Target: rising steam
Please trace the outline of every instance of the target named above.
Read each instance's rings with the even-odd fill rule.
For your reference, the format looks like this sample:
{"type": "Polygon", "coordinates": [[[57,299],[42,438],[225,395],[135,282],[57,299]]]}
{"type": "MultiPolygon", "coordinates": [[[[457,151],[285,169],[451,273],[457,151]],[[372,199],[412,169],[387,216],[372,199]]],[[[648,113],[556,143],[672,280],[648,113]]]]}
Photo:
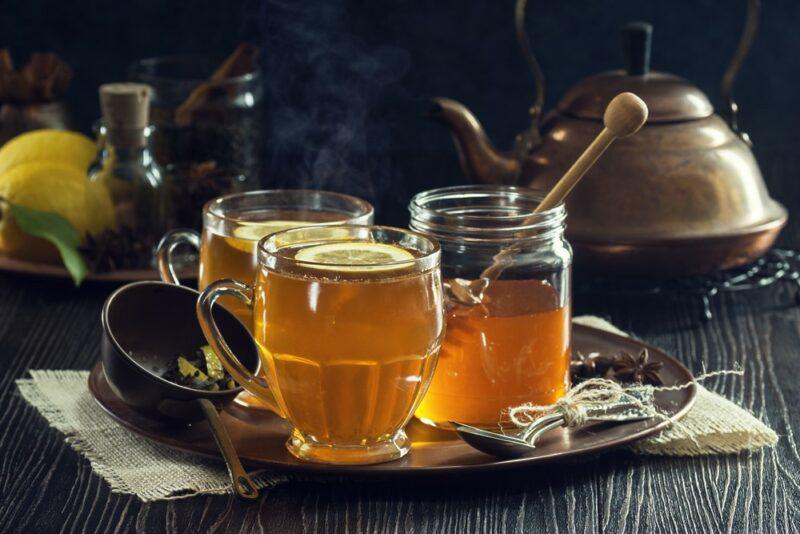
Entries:
{"type": "Polygon", "coordinates": [[[408,71],[410,60],[405,50],[389,46],[371,46],[362,41],[348,25],[346,1],[287,1],[267,0],[262,10],[263,56],[267,110],[265,134],[267,146],[267,182],[271,186],[319,188],[353,193],[375,203],[393,174],[388,154],[390,126],[373,115],[386,86],[400,79],[408,71]]]}

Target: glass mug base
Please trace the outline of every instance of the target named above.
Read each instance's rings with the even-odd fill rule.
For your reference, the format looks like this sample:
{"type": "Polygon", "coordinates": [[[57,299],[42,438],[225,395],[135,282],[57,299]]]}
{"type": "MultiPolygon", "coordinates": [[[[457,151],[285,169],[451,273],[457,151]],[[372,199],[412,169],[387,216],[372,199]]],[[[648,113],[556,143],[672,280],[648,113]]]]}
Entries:
{"type": "Polygon", "coordinates": [[[363,465],[381,463],[401,458],[409,452],[411,447],[411,442],[404,430],[400,429],[392,436],[380,441],[361,446],[357,445],[350,445],[346,446],[320,443],[302,433],[302,432],[295,428],[286,443],[286,447],[292,455],[301,460],[318,463],[342,465],[363,465]]]}
{"type": "Polygon", "coordinates": [[[454,430],[453,425],[448,422],[444,421],[434,421],[426,418],[415,416],[417,420],[426,425],[432,427],[447,430],[454,430]]]}
{"type": "Polygon", "coordinates": [[[255,396],[246,391],[244,391],[235,397],[234,402],[238,405],[246,408],[253,409],[273,411],[271,407],[264,402],[260,400],[255,396]]]}
{"type": "MultiPolygon", "coordinates": [[[[500,421],[492,423],[480,422],[476,422],[460,421],[459,419],[458,423],[463,424],[482,429],[491,431],[504,430],[516,430],[519,428],[509,421],[500,421]]],[[[425,425],[439,429],[455,431],[455,427],[448,421],[434,421],[423,417],[415,416],[417,420],[425,425]]]]}

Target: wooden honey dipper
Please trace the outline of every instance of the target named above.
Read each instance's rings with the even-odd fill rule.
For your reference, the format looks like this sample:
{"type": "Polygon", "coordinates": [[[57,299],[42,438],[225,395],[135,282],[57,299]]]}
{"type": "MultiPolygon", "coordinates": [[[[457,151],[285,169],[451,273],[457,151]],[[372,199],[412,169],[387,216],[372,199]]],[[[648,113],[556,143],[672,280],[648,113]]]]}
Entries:
{"type": "MultiPolygon", "coordinates": [[[[523,221],[522,226],[535,222],[541,212],[551,209],[564,200],[584,175],[596,162],[615,139],[633,135],[643,126],[648,116],[648,109],[644,101],[631,92],[623,92],[612,99],[606,108],[603,118],[604,128],[544,198],[531,215],[523,221]]],[[[508,258],[522,246],[524,240],[520,239],[502,250],[494,256],[493,263],[482,272],[478,280],[455,279],[446,285],[451,299],[466,305],[482,304],[483,294],[491,281],[496,280],[508,265],[508,258]]]]}

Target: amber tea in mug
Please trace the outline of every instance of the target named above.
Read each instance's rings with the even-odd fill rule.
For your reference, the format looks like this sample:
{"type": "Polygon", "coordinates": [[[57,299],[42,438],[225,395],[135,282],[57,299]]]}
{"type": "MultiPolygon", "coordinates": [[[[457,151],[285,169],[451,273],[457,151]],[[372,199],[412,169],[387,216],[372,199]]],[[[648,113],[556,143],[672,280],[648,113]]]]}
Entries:
{"type": "MultiPolygon", "coordinates": [[[[267,209],[238,214],[228,213],[228,219],[233,221],[233,228],[211,224],[205,226],[201,240],[198,279],[198,289],[202,290],[215,280],[230,278],[251,283],[255,278],[257,271],[256,247],[259,239],[267,234],[289,228],[317,224],[342,223],[343,214],[330,211],[290,210],[273,210],[267,209]]],[[[250,310],[237,300],[228,298],[221,302],[246,324],[250,324],[250,310]]]]}
{"type": "MultiPolygon", "coordinates": [[[[321,224],[368,224],[372,222],[373,208],[368,202],[348,195],[324,191],[310,190],[265,190],[227,195],[212,200],[204,206],[202,236],[190,231],[179,230],[168,233],[159,246],[159,266],[163,280],[178,283],[169,254],[178,244],[185,242],[193,245],[200,250],[200,260],[198,272],[198,289],[202,290],[217,279],[230,278],[250,283],[255,279],[257,262],[256,247],[259,239],[271,233],[294,227],[321,224]]],[[[247,326],[252,322],[250,311],[236,299],[226,298],[221,301],[247,326]]]]}
{"type": "MultiPolygon", "coordinates": [[[[264,236],[284,229],[309,225],[354,224],[368,224],[372,222],[373,208],[368,202],[348,195],[318,190],[265,190],[232,194],[213,199],[204,206],[202,237],[193,231],[179,230],[168,233],[159,245],[158,257],[162,280],[179,283],[171,262],[171,252],[179,243],[187,242],[199,249],[198,289],[202,290],[215,280],[229,278],[251,284],[257,275],[257,242],[264,236]]],[[[224,297],[219,301],[238,317],[248,328],[252,328],[252,313],[248,307],[234,297],[224,297]]],[[[261,408],[248,392],[244,392],[235,399],[245,406],[261,408]]]]}
{"type": "Polygon", "coordinates": [[[254,395],[269,402],[273,397],[284,417],[295,427],[287,445],[292,455],[315,462],[354,464],[381,462],[397,458],[408,452],[410,445],[403,429],[424,395],[434,370],[444,331],[443,300],[439,268],[439,251],[436,243],[414,232],[383,227],[333,226],[287,230],[264,239],[259,246],[259,272],[252,290],[224,281],[212,283],[202,295],[199,307],[204,330],[232,375],[254,395]],[[234,292],[253,307],[253,335],[258,347],[266,380],[248,375],[231,354],[224,351],[209,320],[211,303],[221,294],[234,292]]]}

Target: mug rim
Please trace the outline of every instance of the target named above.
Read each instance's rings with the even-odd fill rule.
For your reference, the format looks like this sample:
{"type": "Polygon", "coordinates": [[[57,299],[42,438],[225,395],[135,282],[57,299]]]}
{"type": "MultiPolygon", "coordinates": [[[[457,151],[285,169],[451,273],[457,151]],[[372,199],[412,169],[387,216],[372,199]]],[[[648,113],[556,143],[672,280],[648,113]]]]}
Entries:
{"type": "Polygon", "coordinates": [[[379,267],[401,267],[408,266],[423,272],[439,266],[441,259],[441,248],[437,239],[430,235],[410,229],[383,225],[346,224],[338,224],[336,225],[311,225],[286,229],[268,235],[259,240],[257,247],[258,260],[259,266],[264,266],[263,256],[267,256],[294,266],[306,266],[330,272],[331,267],[342,267],[357,266],[357,264],[349,263],[323,263],[298,260],[281,255],[277,253],[282,247],[275,245],[276,241],[285,234],[329,230],[333,227],[351,230],[366,230],[371,233],[376,230],[413,236],[426,242],[431,246],[431,250],[421,253],[422,255],[411,260],[405,260],[379,263],[369,265],[379,267]],[[270,249],[271,244],[276,248],[270,249]]]}
{"type": "Polygon", "coordinates": [[[317,226],[328,226],[346,223],[348,220],[374,217],[374,208],[370,202],[355,196],[343,193],[318,189],[261,189],[251,191],[230,193],[216,197],[206,202],[202,209],[204,228],[206,215],[217,221],[226,221],[238,224],[252,222],[242,218],[226,214],[220,205],[224,203],[235,199],[261,196],[270,197],[278,197],[282,194],[299,195],[319,195],[351,202],[361,210],[358,214],[349,214],[348,218],[341,221],[329,221],[316,223],[317,226]]]}

